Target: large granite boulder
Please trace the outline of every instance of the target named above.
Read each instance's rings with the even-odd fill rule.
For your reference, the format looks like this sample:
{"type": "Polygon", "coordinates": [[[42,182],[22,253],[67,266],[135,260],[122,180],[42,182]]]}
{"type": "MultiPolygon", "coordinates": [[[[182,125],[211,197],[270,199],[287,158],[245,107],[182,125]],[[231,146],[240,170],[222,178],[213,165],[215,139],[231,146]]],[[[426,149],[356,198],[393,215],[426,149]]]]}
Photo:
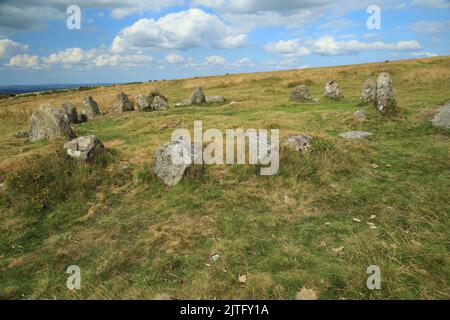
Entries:
{"type": "Polygon", "coordinates": [[[201,151],[199,146],[192,143],[187,143],[180,139],[163,145],[155,152],[152,168],[152,172],[162,180],[167,186],[173,186],[179,183],[184,175],[185,171],[201,156],[201,151]]]}
{"type": "Polygon", "coordinates": [[[191,100],[192,104],[199,104],[206,103],[206,98],[204,93],[201,87],[198,87],[194,89],[191,96],[191,100]]]}
{"type": "Polygon", "coordinates": [[[34,111],[31,117],[31,128],[29,134],[29,140],[32,141],[44,140],[61,139],[72,139],[76,137],[75,133],[71,129],[70,123],[67,117],[61,110],[57,110],[53,108],[51,104],[47,104],[42,106],[38,110],[34,111]]]}
{"type": "Polygon", "coordinates": [[[376,88],[376,108],[378,112],[384,113],[388,113],[393,111],[396,107],[396,103],[391,76],[387,73],[380,73],[377,79],[376,88]]]}
{"type": "Polygon", "coordinates": [[[82,103],[82,108],[79,114],[79,119],[77,119],[81,122],[85,122],[85,120],[90,120],[96,116],[101,114],[97,102],[90,96],[86,96],[88,97],[85,97],[82,103]]]}
{"type": "Polygon", "coordinates": [[[151,109],[151,104],[150,97],[146,95],[140,94],[135,98],[135,102],[136,106],[139,111],[150,111],[151,109]]]}
{"type": "Polygon", "coordinates": [[[290,99],[291,101],[300,102],[307,102],[312,100],[312,98],[311,98],[308,86],[304,85],[299,85],[295,87],[294,88],[291,94],[290,99]]]}
{"type": "Polygon", "coordinates": [[[132,102],[130,101],[128,97],[124,92],[120,92],[120,93],[116,95],[116,98],[111,108],[110,107],[110,112],[120,113],[123,112],[134,111],[134,107],[132,102]]]}
{"type": "Polygon", "coordinates": [[[434,117],[432,120],[432,124],[439,127],[450,128],[450,103],[448,103],[448,104],[441,107],[439,111],[434,117]]]}
{"type": "Polygon", "coordinates": [[[361,87],[360,98],[360,102],[364,104],[369,103],[373,103],[375,102],[376,92],[376,82],[372,79],[367,79],[362,83],[361,87]]]}
{"type": "Polygon", "coordinates": [[[74,139],[64,144],[64,148],[68,155],[76,159],[89,162],[94,160],[97,157],[105,154],[106,150],[103,144],[96,136],[92,135],[82,136],[74,139]]]}
{"type": "Polygon", "coordinates": [[[62,104],[61,109],[63,112],[67,117],[70,123],[77,123],[78,121],[78,113],[76,107],[70,102],[67,101],[62,104]]]}
{"type": "Polygon", "coordinates": [[[329,98],[337,100],[343,98],[342,91],[338,82],[334,81],[327,81],[324,87],[324,96],[329,98]]]}

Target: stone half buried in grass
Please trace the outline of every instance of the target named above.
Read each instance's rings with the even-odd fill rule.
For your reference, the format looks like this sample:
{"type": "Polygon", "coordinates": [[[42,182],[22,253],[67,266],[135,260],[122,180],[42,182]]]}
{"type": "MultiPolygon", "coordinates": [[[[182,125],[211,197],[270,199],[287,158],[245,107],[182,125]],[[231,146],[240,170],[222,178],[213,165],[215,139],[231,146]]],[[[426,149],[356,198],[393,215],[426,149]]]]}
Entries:
{"type": "Polygon", "coordinates": [[[439,112],[436,114],[432,120],[432,124],[439,127],[450,128],[450,103],[448,103],[448,104],[440,108],[439,112]]]}
{"type": "Polygon", "coordinates": [[[310,94],[309,89],[306,85],[300,84],[302,85],[295,86],[293,90],[290,97],[290,100],[296,102],[307,102],[312,101],[311,95],[310,94]]]}
{"type": "Polygon", "coordinates": [[[224,97],[220,96],[206,96],[206,98],[205,99],[207,103],[222,103],[226,101],[226,99],[224,97]]]}
{"type": "Polygon", "coordinates": [[[179,183],[185,174],[187,169],[197,163],[201,156],[201,147],[193,143],[189,143],[185,142],[181,139],[175,140],[163,145],[155,152],[152,168],[152,172],[162,180],[167,186],[173,186],[179,183]]]}
{"type": "Polygon", "coordinates": [[[106,154],[106,149],[103,144],[96,136],[92,135],[82,136],[65,143],[64,148],[67,154],[73,158],[80,160],[89,162],[93,161],[97,157],[106,154]]]}
{"type": "Polygon", "coordinates": [[[373,135],[371,134],[373,133],[362,131],[351,131],[347,132],[339,134],[339,136],[345,139],[359,139],[373,135]]]}
{"type": "Polygon", "coordinates": [[[299,135],[291,136],[285,139],[283,145],[292,148],[296,151],[301,152],[306,152],[310,149],[312,137],[308,135],[302,134],[299,135]]]}
{"type": "Polygon", "coordinates": [[[39,110],[34,111],[31,117],[31,128],[29,134],[29,140],[31,141],[59,139],[72,139],[76,137],[75,133],[71,129],[70,123],[67,117],[61,110],[57,110],[53,108],[51,104],[47,104],[42,106],[39,110]]]}

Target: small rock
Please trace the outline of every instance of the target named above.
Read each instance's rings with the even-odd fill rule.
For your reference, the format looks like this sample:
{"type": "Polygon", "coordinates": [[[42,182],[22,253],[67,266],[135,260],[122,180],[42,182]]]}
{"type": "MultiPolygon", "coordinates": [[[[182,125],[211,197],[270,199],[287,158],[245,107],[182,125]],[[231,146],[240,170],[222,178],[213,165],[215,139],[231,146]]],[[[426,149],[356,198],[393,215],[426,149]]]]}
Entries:
{"type": "Polygon", "coordinates": [[[296,151],[301,152],[305,152],[309,150],[311,146],[310,143],[312,139],[312,137],[308,135],[303,134],[299,135],[291,136],[285,139],[284,144],[286,146],[293,147],[296,151]]]}
{"type": "Polygon", "coordinates": [[[325,222],[326,227],[327,226],[330,226],[332,224],[329,222],[325,222]]]}
{"type": "Polygon", "coordinates": [[[334,253],[338,253],[342,251],[343,249],[344,251],[344,247],[342,246],[337,248],[332,248],[332,250],[334,253]]]}
{"type": "Polygon", "coordinates": [[[73,157],[73,158],[85,161],[92,161],[98,156],[105,154],[106,150],[103,144],[97,137],[93,135],[87,136],[82,136],[65,143],[64,148],[69,156],[73,157]]]}
{"type": "Polygon", "coordinates": [[[352,218],[353,221],[360,223],[362,221],[360,219],[356,218],[352,218]]]}
{"type": "Polygon", "coordinates": [[[376,229],[378,228],[374,225],[370,225],[369,228],[372,229],[376,229]]]}
{"type": "Polygon", "coordinates": [[[379,168],[379,165],[378,165],[374,163],[370,164],[371,167],[375,169],[379,168]]]}
{"type": "Polygon", "coordinates": [[[438,112],[434,117],[432,120],[432,124],[439,127],[450,128],[450,102],[446,105],[442,106],[438,112]]]}
{"type": "Polygon", "coordinates": [[[284,195],[284,202],[285,204],[289,204],[290,202],[289,196],[288,195],[284,195]]]}
{"type": "Polygon", "coordinates": [[[346,139],[360,139],[364,137],[370,136],[373,134],[369,132],[359,131],[349,131],[338,135],[346,139]]]}
{"type": "Polygon", "coordinates": [[[371,214],[370,219],[375,219],[376,217],[376,215],[372,215],[371,214]]]}
{"type": "Polygon", "coordinates": [[[215,262],[216,262],[220,259],[220,255],[219,254],[215,254],[211,256],[211,260],[215,262]]]}
{"type": "Polygon", "coordinates": [[[238,279],[240,283],[245,284],[247,280],[247,276],[245,274],[240,276],[239,277],[238,279]]]}
{"type": "Polygon", "coordinates": [[[188,106],[192,105],[192,103],[191,99],[184,99],[178,103],[175,104],[176,107],[188,106]]]}

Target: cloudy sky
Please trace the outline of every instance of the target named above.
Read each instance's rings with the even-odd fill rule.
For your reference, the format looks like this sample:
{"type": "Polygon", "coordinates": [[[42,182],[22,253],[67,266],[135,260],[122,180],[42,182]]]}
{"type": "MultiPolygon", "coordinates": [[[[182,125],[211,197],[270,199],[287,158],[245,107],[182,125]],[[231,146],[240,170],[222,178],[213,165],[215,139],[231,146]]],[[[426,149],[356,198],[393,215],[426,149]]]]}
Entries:
{"type": "Polygon", "coordinates": [[[205,75],[337,65],[444,55],[450,55],[450,0],[349,0],[343,1],[325,0],[90,0],[0,0],[0,85],[25,84],[124,82],[179,78],[205,75]],[[69,29],[67,25],[77,25],[72,10],[66,11],[70,5],[77,5],[81,11],[80,29],[69,29]],[[380,27],[378,30],[376,16],[377,6],[380,10],[380,27]]]}

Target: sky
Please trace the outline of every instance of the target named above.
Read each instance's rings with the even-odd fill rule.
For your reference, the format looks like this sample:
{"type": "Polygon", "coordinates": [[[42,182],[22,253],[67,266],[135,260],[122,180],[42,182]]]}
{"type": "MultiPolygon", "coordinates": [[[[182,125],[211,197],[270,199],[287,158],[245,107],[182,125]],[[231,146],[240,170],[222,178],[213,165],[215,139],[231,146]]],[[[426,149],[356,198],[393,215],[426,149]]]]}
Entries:
{"type": "Polygon", "coordinates": [[[450,0],[343,0],[110,0],[41,0],[0,0],[0,85],[87,83],[119,83],[211,75],[305,68],[450,55],[450,0]]]}

